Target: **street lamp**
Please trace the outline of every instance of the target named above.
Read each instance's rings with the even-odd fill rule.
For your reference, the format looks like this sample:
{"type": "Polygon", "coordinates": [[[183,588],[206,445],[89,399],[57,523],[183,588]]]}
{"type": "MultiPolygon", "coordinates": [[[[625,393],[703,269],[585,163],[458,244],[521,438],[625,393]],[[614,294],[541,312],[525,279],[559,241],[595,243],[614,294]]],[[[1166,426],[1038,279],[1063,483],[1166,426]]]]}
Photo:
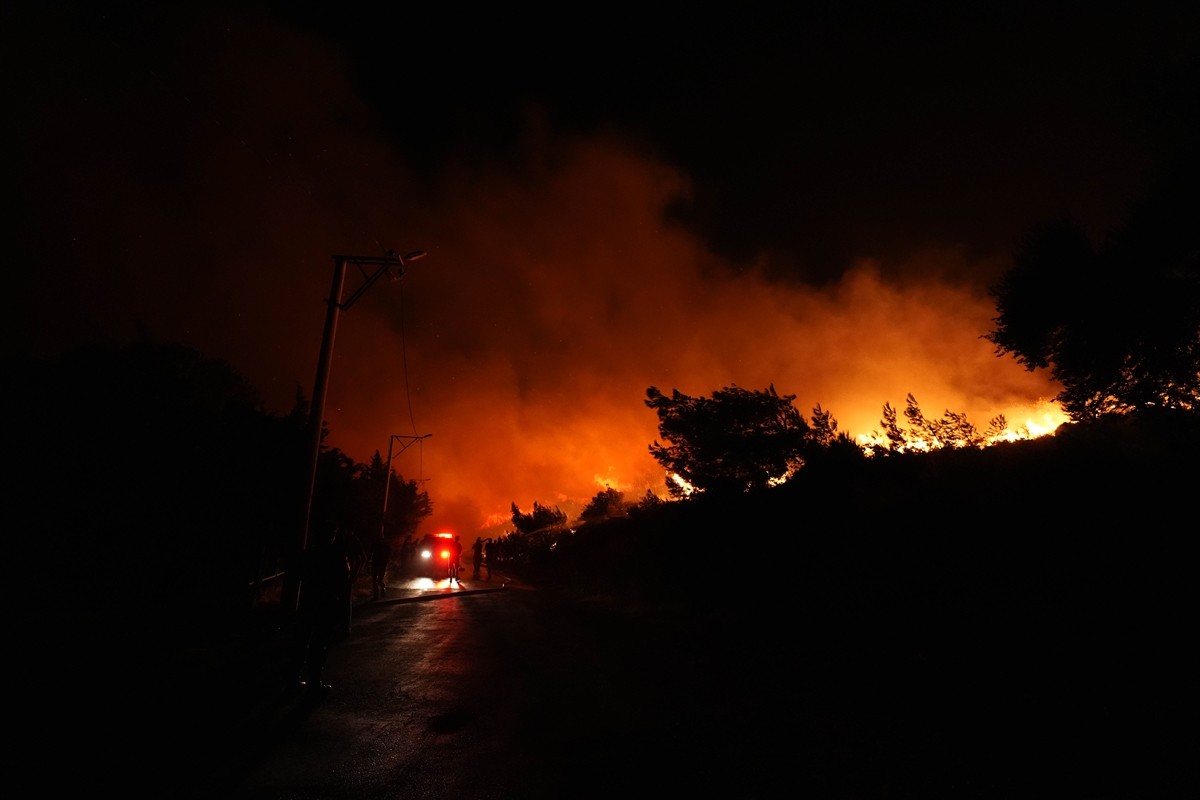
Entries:
{"type": "MultiPolygon", "coordinates": [[[[322,341],[309,416],[309,423],[311,431],[310,464],[303,520],[298,539],[298,560],[307,548],[322,434],[327,384],[339,314],[343,310],[348,310],[359,297],[385,274],[391,272],[394,280],[403,277],[405,265],[428,255],[422,250],[413,250],[401,256],[389,249],[383,257],[368,257],[333,255],[334,267],[322,341]],[[363,280],[359,287],[347,298],[343,300],[343,294],[347,264],[355,264],[363,280]],[[368,267],[374,267],[374,272],[369,272],[368,267]]],[[[293,578],[286,598],[294,610],[299,598],[299,577],[294,568],[288,572],[293,578]]]]}
{"type": "Polygon", "coordinates": [[[393,454],[393,443],[398,439],[405,439],[410,440],[400,449],[401,453],[415,442],[430,437],[431,433],[418,436],[391,434],[389,440],[387,462],[385,473],[385,487],[383,498],[380,532],[380,538],[384,538],[386,530],[386,517],[391,479],[391,466],[393,454]]]}

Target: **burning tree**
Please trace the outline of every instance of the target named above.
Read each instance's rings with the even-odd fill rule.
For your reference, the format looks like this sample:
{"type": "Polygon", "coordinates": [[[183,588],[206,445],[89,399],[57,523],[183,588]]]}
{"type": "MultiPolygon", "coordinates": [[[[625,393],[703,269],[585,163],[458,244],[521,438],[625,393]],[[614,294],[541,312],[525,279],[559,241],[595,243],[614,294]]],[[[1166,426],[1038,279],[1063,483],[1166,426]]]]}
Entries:
{"type": "Polygon", "coordinates": [[[915,397],[910,392],[906,397],[905,417],[908,423],[907,429],[901,427],[897,410],[889,403],[884,404],[881,425],[884,433],[872,435],[868,450],[872,453],[926,452],[948,448],[980,448],[1008,437],[1008,422],[1002,414],[991,420],[986,431],[980,432],[964,413],[946,410],[940,419],[928,419],[921,410],[915,397]]]}
{"type": "Polygon", "coordinates": [[[567,515],[557,506],[545,506],[534,500],[532,511],[528,514],[521,512],[515,501],[511,504],[512,520],[514,527],[523,534],[563,525],[567,522],[567,515]]]}
{"type": "Polygon", "coordinates": [[[779,395],[772,384],[766,391],[753,391],[734,386],[719,389],[710,397],[691,397],[676,390],[668,397],[655,387],[648,387],[646,405],[658,414],[660,435],[667,443],[654,442],[649,446],[650,454],[668,471],[667,489],[672,496],[679,497],[698,491],[729,492],[740,493],[785,481],[804,464],[804,454],[811,445],[811,428],[793,405],[795,395],[779,395]]]}
{"type": "Polygon", "coordinates": [[[585,521],[596,521],[616,517],[625,516],[627,511],[624,493],[612,487],[608,487],[595,495],[580,513],[580,518],[585,521]]]}

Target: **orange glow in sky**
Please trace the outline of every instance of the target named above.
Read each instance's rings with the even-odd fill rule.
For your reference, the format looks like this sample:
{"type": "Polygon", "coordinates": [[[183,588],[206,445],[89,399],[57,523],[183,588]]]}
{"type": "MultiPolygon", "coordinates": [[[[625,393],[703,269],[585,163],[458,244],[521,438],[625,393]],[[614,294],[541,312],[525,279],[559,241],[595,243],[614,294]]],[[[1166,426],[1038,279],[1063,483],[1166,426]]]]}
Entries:
{"type": "MultiPolygon", "coordinates": [[[[29,155],[23,166],[45,189],[26,198],[47,208],[55,235],[45,239],[46,269],[24,297],[46,340],[129,339],[141,332],[229,361],[262,391],[268,409],[286,414],[300,391],[311,397],[335,253],[379,257],[388,249],[427,251],[398,282],[379,281],[340,317],[328,385],[329,443],[361,463],[386,452],[392,434],[429,437],[393,456],[393,469],[428,492],[435,512],[419,533],[452,529],[467,542],[511,529],[511,504],[529,513],[535,501],[575,516],[596,493],[611,486],[635,500],[649,490],[665,496],[665,474],[648,454],[658,419],[643,403],[648,386],[700,396],[730,385],[790,393],[807,419],[819,403],[854,437],[878,430],[885,402],[901,408],[911,392],[928,418],[961,411],[981,430],[999,413],[1015,428],[1055,425],[1049,381],[994,353],[984,335],[996,310],[983,289],[1005,265],[1009,252],[969,255],[952,242],[924,242],[899,262],[863,251],[838,280],[818,287],[768,278],[769,253],[758,263],[729,263],[713,255],[699,240],[668,220],[667,208],[690,192],[687,175],[617,133],[561,138],[531,113],[522,145],[503,164],[468,158],[430,174],[413,169],[377,129],[336,54],[297,36],[303,59],[276,58],[287,46],[264,52],[254,39],[212,52],[211,80],[223,81],[202,106],[169,80],[150,84],[144,113],[158,125],[137,125],[89,102],[42,108],[44,127],[81,141],[29,155]],[[166,159],[129,169],[167,135],[179,137],[166,159]],[[56,264],[70,264],[74,279],[61,280],[56,264]],[[119,145],[126,159],[97,157],[119,145]],[[60,204],[62,186],[71,186],[71,204],[60,204]],[[234,68],[221,59],[247,59],[234,68]]],[[[345,294],[357,288],[357,272],[349,270],[345,294]]]]}
{"type": "MultiPolygon", "coordinates": [[[[665,476],[646,449],[657,437],[657,416],[643,404],[648,386],[702,396],[729,384],[796,395],[796,406],[808,419],[816,405],[832,412],[843,431],[859,437],[879,429],[885,401],[900,409],[911,392],[928,418],[961,411],[981,430],[1000,413],[1013,429],[1046,430],[1059,423],[1051,385],[1009,359],[998,358],[983,338],[995,308],[978,285],[963,277],[995,266],[972,263],[950,248],[913,255],[912,263],[885,265],[864,257],[838,282],[820,289],[770,282],[755,271],[716,261],[691,238],[661,221],[664,206],[687,186],[681,176],[612,142],[592,140],[557,145],[525,183],[495,175],[457,176],[436,192],[441,201],[413,211],[408,227],[424,237],[404,244],[430,251],[398,284],[379,285],[341,321],[327,410],[334,444],[361,461],[386,448],[388,433],[432,434],[392,463],[404,477],[422,479],[436,510],[429,524],[461,531],[466,540],[511,529],[511,503],[529,513],[535,500],[574,515],[598,492],[612,486],[634,500],[649,489],[663,496],[665,476]]],[[[309,353],[314,353],[322,309],[308,298],[309,353]]],[[[306,331],[298,322],[289,338],[306,331]]]]}

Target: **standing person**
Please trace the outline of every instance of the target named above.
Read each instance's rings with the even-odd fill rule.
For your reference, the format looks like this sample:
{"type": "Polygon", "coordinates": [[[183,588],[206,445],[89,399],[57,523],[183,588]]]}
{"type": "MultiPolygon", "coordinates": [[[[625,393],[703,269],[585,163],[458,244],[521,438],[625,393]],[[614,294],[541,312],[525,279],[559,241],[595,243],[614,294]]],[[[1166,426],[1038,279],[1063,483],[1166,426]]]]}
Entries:
{"type": "Polygon", "coordinates": [[[352,588],[358,584],[358,579],[369,555],[360,538],[354,530],[346,528],[338,534],[338,539],[350,565],[350,583],[352,588]]]}
{"type": "Polygon", "coordinates": [[[477,537],[473,545],[473,579],[479,579],[483,558],[483,541],[482,537],[477,537]]]}
{"type": "Polygon", "coordinates": [[[369,556],[372,584],[373,599],[378,600],[384,597],[386,593],[386,574],[392,554],[392,547],[382,532],[372,546],[369,556]]]}
{"type": "Polygon", "coordinates": [[[406,572],[412,560],[414,551],[416,546],[411,535],[406,535],[400,549],[400,568],[402,572],[406,572]]]}
{"type": "Polygon", "coordinates": [[[463,549],[460,536],[455,536],[450,545],[449,568],[450,582],[461,582],[458,580],[461,567],[461,557],[463,549]]]}
{"type": "Polygon", "coordinates": [[[335,528],[324,541],[317,541],[302,554],[301,580],[297,611],[297,677],[299,688],[331,689],[330,684],[325,680],[324,671],[329,649],[349,633],[352,613],[352,576],[351,551],[339,530],[335,528]]]}

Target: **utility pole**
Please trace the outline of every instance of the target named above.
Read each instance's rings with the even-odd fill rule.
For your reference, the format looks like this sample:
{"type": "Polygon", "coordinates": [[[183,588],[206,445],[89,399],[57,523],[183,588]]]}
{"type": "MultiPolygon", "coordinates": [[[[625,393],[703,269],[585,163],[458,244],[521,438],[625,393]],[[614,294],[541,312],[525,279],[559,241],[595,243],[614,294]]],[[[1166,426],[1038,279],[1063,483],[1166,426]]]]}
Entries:
{"type": "Polygon", "coordinates": [[[387,462],[385,472],[385,485],[383,497],[380,531],[380,538],[386,538],[386,517],[392,473],[391,466],[393,454],[393,443],[398,439],[405,439],[410,440],[399,449],[401,453],[414,443],[427,438],[433,434],[415,435],[402,435],[392,434],[389,439],[387,462]]]}
{"type": "Polygon", "coordinates": [[[299,569],[309,542],[313,503],[323,427],[328,378],[340,311],[349,309],[359,297],[385,274],[391,273],[394,281],[400,279],[408,262],[424,258],[426,251],[415,250],[401,256],[389,249],[383,257],[369,257],[333,255],[334,267],[321,346],[309,415],[310,435],[310,462],[302,523],[299,532],[294,562],[288,570],[283,601],[292,612],[296,609],[299,598],[300,582],[299,569]],[[362,282],[347,299],[342,299],[348,263],[357,266],[362,282]]]}

